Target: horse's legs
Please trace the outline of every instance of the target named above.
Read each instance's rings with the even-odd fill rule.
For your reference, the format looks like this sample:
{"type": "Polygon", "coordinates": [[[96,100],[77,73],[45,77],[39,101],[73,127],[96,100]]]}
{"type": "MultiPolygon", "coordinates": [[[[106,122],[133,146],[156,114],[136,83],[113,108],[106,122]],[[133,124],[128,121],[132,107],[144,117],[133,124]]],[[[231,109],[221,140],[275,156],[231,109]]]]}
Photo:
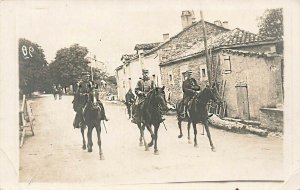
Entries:
{"type": "Polygon", "coordinates": [[[138,125],[140,132],[140,137],[139,141],[140,139],[140,144],[138,145],[143,146],[143,143],[145,147],[145,151],[148,151],[149,150],[148,147],[146,140],[144,136],[144,131],[145,127],[144,124],[140,123],[138,125]]]}
{"type": "Polygon", "coordinates": [[[212,141],[211,138],[211,137],[208,124],[207,120],[204,122],[203,123],[205,127],[206,132],[210,143],[211,149],[214,153],[216,151],[212,141]]]}
{"type": "Polygon", "coordinates": [[[148,131],[150,132],[151,136],[151,141],[148,145],[148,147],[151,147],[153,144],[155,139],[155,135],[152,130],[151,125],[146,125],[148,131]]]}
{"type": "Polygon", "coordinates": [[[83,140],[83,144],[82,149],[85,150],[86,148],[86,144],[84,132],[85,128],[86,127],[82,125],[81,127],[81,131],[83,140]]]}
{"type": "Polygon", "coordinates": [[[191,144],[190,137],[190,133],[191,121],[188,121],[188,128],[187,126],[188,132],[188,143],[191,144]]]}
{"type": "Polygon", "coordinates": [[[145,150],[145,151],[149,151],[149,148],[144,135],[145,125],[146,124],[142,124],[142,130],[143,136],[142,137],[144,142],[145,150]]]}
{"type": "Polygon", "coordinates": [[[139,124],[141,123],[137,124],[140,132],[140,136],[139,141],[139,143],[140,141],[139,146],[143,146],[143,140],[142,142],[143,138],[143,133],[141,124],[139,124]]]}
{"type": "Polygon", "coordinates": [[[92,126],[88,126],[88,135],[87,133],[88,141],[88,152],[92,152],[92,148],[93,144],[92,139],[92,133],[93,127],[92,126]]]}
{"type": "Polygon", "coordinates": [[[196,123],[194,122],[192,122],[194,133],[194,147],[197,147],[198,146],[197,141],[197,132],[196,123]]]}
{"type": "Polygon", "coordinates": [[[104,160],[104,157],[101,146],[101,123],[99,123],[96,127],[97,134],[98,140],[98,144],[99,150],[100,160],[104,160]]]}
{"type": "Polygon", "coordinates": [[[155,124],[154,129],[154,136],[155,140],[154,147],[154,154],[157,155],[159,154],[159,152],[157,148],[157,142],[158,134],[159,124],[156,126],[155,124]]]}
{"type": "Polygon", "coordinates": [[[180,116],[177,117],[178,121],[178,126],[180,131],[180,135],[178,135],[178,138],[182,138],[183,134],[182,135],[182,130],[181,126],[182,120],[178,117],[180,116]]]}

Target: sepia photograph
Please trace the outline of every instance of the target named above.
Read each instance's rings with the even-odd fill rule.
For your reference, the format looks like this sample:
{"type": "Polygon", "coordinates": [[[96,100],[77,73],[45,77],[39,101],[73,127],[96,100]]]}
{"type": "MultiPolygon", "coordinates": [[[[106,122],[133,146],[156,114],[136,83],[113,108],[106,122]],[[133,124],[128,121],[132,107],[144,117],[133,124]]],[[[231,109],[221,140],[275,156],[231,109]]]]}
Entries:
{"type": "MultiPolygon", "coordinates": [[[[291,166],[287,169],[286,159],[295,148],[286,148],[292,141],[286,133],[287,129],[293,127],[285,120],[292,117],[287,109],[291,102],[286,100],[292,92],[287,84],[286,65],[291,60],[285,50],[291,48],[286,41],[287,32],[285,15],[290,9],[287,5],[271,3],[238,4],[215,1],[208,5],[197,1],[186,2],[176,1],[151,3],[146,1],[26,1],[14,3],[13,12],[16,65],[15,94],[17,98],[15,120],[17,161],[14,166],[19,189],[71,189],[79,189],[83,184],[84,189],[108,188],[127,189],[151,189],[159,187],[169,189],[201,189],[204,185],[217,184],[216,189],[281,189],[287,180],[288,171],[297,169],[291,166]]],[[[0,189],[11,189],[1,185],[0,189]]],[[[8,108],[1,108],[2,114],[8,108]]]]}

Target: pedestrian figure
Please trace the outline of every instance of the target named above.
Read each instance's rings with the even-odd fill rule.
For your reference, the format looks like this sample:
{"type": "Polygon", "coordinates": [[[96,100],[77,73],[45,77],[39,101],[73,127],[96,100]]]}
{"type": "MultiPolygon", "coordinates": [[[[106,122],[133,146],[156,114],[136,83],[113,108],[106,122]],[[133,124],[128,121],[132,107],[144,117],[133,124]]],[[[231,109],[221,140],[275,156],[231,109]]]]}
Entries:
{"type": "Polygon", "coordinates": [[[131,87],[126,94],[125,97],[125,103],[127,110],[127,111],[129,118],[130,119],[132,115],[132,106],[135,102],[135,98],[136,100],[134,93],[133,94],[131,87]]]}

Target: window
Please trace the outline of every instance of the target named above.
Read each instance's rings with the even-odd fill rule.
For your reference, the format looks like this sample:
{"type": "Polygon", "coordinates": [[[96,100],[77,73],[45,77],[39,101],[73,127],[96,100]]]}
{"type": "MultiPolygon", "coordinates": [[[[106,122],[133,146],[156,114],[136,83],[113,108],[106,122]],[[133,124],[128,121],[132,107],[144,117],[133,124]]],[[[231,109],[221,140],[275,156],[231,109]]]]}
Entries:
{"type": "Polygon", "coordinates": [[[206,70],[205,69],[201,69],[202,73],[202,77],[206,77],[206,70]]]}
{"type": "Polygon", "coordinates": [[[171,71],[169,71],[168,74],[168,84],[171,85],[173,84],[174,80],[173,76],[173,72],[171,71]]]}
{"type": "Polygon", "coordinates": [[[169,76],[169,81],[172,82],[173,80],[171,73],[169,76]]]}
{"type": "Polygon", "coordinates": [[[226,74],[232,73],[231,72],[231,61],[230,56],[225,56],[224,59],[223,65],[224,63],[223,69],[224,67],[223,73],[226,74]]]}
{"type": "Polygon", "coordinates": [[[200,65],[200,81],[207,81],[208,79],[207,73],[207,69],[206,64],[202,64],[204,65],[200,65]]]}

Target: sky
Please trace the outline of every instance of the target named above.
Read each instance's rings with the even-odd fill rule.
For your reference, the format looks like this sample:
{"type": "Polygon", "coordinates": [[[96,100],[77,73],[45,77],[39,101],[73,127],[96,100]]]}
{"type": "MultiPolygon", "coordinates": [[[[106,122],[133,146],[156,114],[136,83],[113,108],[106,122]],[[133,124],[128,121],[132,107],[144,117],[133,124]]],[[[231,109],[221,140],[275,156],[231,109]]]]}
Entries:
{"type": "Polygon", "coordinates": [[[200,7],[203,12],[205,20],[211,22],[215,20],[229,21],[229,29],[239,28],[256,33],[258,32],[257,23],[257,18],[262,15],[265,9],[271,7],[267,6],[254,6],[254,4],[225,4],[221,1],[213,6],[205,6],[197,1],[142,1],[127,0],[123,1],[40,1],[26,1],[18,6],[16,20],[16,28],[18,38],[25,38],[40,45],[43,49],[47,60],[49,63],[54,60],[57,50],[71,45],[77,43],[88,48],[91,54],[96,55],[97,59],[106,63],[107,71],[113,75],[114,69],[121,64],[121,55],[135,53],[134,48],[136,44],[142,43],[163,42],[162,34],[167,33],[173,36],[182,31],[181,18],[180,18],[182,10],[194,10],[197,22],[200,18],[200,7]]]}

